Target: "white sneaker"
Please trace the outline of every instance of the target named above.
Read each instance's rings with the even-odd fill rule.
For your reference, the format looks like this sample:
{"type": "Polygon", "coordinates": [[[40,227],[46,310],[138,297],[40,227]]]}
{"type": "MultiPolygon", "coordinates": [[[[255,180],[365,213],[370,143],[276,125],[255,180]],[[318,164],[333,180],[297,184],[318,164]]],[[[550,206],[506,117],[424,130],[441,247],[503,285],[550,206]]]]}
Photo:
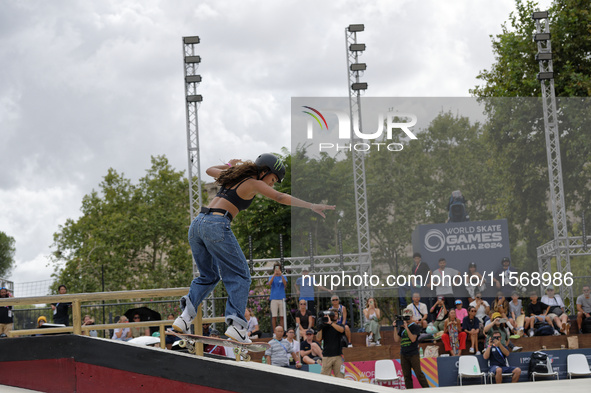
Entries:
{"type": "Polygon", "coordinates": [[[187,334],[191,333],[190,332],[190,325],[191,323],[186,321],[182,316],[178,316],[180,317],[177,317],[172,326],[173,330],[178,333],[187,334]]]}
{"type": "Polygon", "coordinates": [[[247,343],[248,344],[252,343],[252,342],[248,336],[247,331],[246,329],[242,329],[237,327],[234,325],[230,325],[227,329],[225,333],[225,335],[233,340],[243,343],[247,343]]]}
{"type": "Polygon", "coordinates": [[[522,349],[522,347],[518,346],[514,346],[512,350],[512,352],[520,352],[522,349]]]}
{"type": "Polygon", "coordinates": [[[535,333],[533,329],[531,329],[529,333],[529,337],[533,337],[535,333]]]}
{"type": "Polygon", "coordinates": [[[475,352],[473,347],[470,347],[469,350],[470,353],[473,354],[475,352]]]}
{"type": "Polygon", "coordinates": [[[476,355],[481,355],[481,353],[482,352],[478,351],[477,350],[476,355]]]}
{"type": "Polygon", "coordinates": [[[381,346],[381,344],[380,340],[377,340],[376,342],[376,346],[381,346]]]}

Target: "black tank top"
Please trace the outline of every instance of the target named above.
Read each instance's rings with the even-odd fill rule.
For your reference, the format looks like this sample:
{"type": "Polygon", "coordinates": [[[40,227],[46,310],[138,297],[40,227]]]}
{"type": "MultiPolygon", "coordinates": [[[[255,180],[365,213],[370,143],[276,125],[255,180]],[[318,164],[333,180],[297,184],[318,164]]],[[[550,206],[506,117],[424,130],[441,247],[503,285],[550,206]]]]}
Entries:
{"type": "Polygon", "coordinates": [[[247,209],[251,204],[254,198],[254,197],[248,200],[243,199],[237,195],[237,191],[238,187],[243,183],[250,178],[245,178],[238,183],[235,188],[229,188],[221,187],[216,195],[218,197],[225,199],[234,205],[240,211],[247,209]]]}

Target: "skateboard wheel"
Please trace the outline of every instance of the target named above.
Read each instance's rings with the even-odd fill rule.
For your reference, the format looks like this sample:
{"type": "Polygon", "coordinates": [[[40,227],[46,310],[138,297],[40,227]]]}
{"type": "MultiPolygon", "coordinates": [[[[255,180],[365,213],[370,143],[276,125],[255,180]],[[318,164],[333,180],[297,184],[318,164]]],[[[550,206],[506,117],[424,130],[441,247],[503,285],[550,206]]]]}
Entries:
{"type": "Polygon", "coordinates": [[[188,352],[191,354],[195,354],[196,352],[196,348],[195,346],[191,346],[188,348],[188,352]]]}
{"type": "Polygon", "coordinates": [[[251,356],[249,355],[243,355],[245,356],[241,356],[242,361],[247,361],[245,362],[251,361],[251,356]]]}
{"type": "Polygon", "coordinates": [[[180,340],[178,345],[179,345],[180,348],[185,348],[187,344],[186,340],[180,340]]]}

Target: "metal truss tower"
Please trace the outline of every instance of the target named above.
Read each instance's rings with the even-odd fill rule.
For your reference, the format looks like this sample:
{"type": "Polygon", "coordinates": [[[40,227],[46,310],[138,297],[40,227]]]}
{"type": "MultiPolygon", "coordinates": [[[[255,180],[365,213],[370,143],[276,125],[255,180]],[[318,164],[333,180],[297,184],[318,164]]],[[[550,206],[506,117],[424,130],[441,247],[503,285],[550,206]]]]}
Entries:
{"type": "MultiPolygon", "coordinates": [[[[352,148],[351,150],[353,165],[355,196],[359,261],[359,274],[372,275],[370,237],[365,168],[365,153],[352,148]]],[[[361,97],[361,92],[367,89],[367,83],[359,82],[359,76],[366,68],[366,63],[359,63],[359,56],[365,49],[365,44],[357,43],[357,33],[364,30],[364,24],[352,24],[345,29],[346,44],[349,102],[351,131],[351,145],[354,146],[356,141],[360,141],[354,130],[356,117],[358,122],[358,131],[362,131],[361,97]]],[[[374,295],[370,287],[359,286],[359,297],[360,305],[364,305],[366,300],[374,295]]]]}
{"type": "MultiPolygon", "coordinates": [[[[190,202],[190,213],[191,221],[197,216],[203,203],[202,196],[199,137],[198,118],[198,108],[203,99],[201,95],[197,94],[197,88],[202,79],[197,72],[201,59],[196,53],[195,48],[200,42],[199,36],[191,36],[189,37],[183,37],[183,53],[185,92],[186,125],[187,139],[188,165],[189,194],[190,202]]],[[[210,296],[203,301],[203,317],[211,317],[215,315],[214,304],[210,296]]],[[[193,276],[197,277],[199,274],[196,264],[193,264],[193,276]]]]}
{"type": "MultiPolygon", "coordinates": [[[[551,272],[551,257],[555,256],[557,269],[563,279],[566,273],[571,273],[569,243],[563,185],[556,99],[555,94],[551,42],[550,25],[549,27],[548,11],[536,12],[532,16],[535,22],[536,30],[534,37],[538,50],[536,57],[539,63],[538,79],[541,84],[544,122],[550,187],[550,195],[553,219],[554,240],[550,242],[551,246],[544,245],[538,248],[538,263],[540,272],[551,272]]],[[[574,299],[572,286],[567,286],[563,284],[560,288],[560,295],[564,301],[569,313],[574,312],[574,299]]]]}

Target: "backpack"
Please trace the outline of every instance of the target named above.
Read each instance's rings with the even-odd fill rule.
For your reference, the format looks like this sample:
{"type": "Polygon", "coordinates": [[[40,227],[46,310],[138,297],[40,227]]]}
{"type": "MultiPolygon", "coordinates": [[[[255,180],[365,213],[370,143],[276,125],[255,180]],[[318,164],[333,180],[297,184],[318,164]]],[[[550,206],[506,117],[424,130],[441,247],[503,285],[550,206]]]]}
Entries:
{"type": "Polygon", "coordinates": [[[547,323],[541,323],[538,328],[536,328],[534,335],[537,336],[546,336],[553,335],[554,333],[554,327],[547,323]]]}
{"type": "Polygon", "coordinates": [[[546,353],[537,351],[532,353],[529,364],[528,373],[528,379],[531,380],[533,372],[543,373],[547,373],[548,369],[547,365],[548,357],[546,353]]]}
{"type": "Polygon", "coordinates": [[[581,325],[582,333],[586,334],[587,333],[591,333],[591,317],[587,318],[585,318],[582,322],[582,327],[581,325]]]}

